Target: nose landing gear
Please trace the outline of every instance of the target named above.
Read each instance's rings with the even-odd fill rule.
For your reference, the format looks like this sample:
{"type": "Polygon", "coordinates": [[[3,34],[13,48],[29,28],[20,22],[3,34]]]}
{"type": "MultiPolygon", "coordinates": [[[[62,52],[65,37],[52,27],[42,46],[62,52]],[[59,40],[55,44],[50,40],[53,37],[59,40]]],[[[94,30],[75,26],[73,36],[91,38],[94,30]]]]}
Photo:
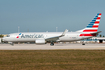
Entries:
{"type": "Polygon", "coordinates": [[[10,43],[10,45],[14,46],[14,43],[10,43]]]}

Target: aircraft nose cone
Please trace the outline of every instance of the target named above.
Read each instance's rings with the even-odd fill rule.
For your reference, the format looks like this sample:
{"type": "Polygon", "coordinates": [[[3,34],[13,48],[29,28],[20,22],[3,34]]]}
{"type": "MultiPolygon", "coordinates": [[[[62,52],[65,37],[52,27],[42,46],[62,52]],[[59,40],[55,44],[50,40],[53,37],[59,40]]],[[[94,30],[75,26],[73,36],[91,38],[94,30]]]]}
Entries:
{"type": "Polygon", "coordinates": [[[5,41],[5,38],[1,38],[2,41],[5,41]]]}

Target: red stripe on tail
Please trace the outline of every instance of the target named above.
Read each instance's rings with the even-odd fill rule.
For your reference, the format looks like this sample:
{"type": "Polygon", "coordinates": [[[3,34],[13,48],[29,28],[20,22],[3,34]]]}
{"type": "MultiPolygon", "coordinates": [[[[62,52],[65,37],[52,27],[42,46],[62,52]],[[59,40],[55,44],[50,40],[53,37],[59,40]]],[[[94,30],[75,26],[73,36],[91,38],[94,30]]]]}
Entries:
{"type": "Polygon", "coordinates": [[[97,19],[101,19],[101,17],[97,17],[97,19]]]}
{"type": "Polygon", "coordinates": [[[92,29],[93,28],[98,28],[98,25],[93,25],[92,29]]]}
{"type": "Polygon", "coordinates": [[[83,30],[83,32],[97,32],[97,30],[83,30]]]}
{"type": "Polygon", "coordinates": [[[99,21],[95,21],[95,23],[99,23],[99,21]]]}
{"type": "Polygon", "coordinates": [[[98,14],[101,15],[101,14],[102,13],[98,14]]]}

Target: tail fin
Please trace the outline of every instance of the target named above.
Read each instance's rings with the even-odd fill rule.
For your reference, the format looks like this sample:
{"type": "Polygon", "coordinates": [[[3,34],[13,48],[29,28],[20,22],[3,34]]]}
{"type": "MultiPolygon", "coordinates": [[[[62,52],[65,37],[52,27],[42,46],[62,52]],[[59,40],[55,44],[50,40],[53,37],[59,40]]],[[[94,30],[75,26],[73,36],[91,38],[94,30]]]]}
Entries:
{"type": "Polygon", "coordinates": [[[98,13],[95,17],[87,26],[85,26],[87,27],[81,30],[75,32],[80,32],[91,33],[99,31],[98,30],[99,25],[101,17],[101,13],[98,13]]]}

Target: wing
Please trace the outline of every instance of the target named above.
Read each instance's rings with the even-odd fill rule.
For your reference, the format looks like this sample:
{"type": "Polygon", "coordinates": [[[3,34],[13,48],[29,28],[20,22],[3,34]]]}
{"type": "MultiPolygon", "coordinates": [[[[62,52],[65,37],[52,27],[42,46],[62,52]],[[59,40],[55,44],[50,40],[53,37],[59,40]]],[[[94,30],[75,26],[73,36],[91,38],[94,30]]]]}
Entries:
{"type": "Polygon", "coordinates": [[[62,34],[63,35],[52,37],[44,39],[47,41],[56,41],[61,37],[66,36],[64,35],[68,32],[67,28],[62,34]]]}

